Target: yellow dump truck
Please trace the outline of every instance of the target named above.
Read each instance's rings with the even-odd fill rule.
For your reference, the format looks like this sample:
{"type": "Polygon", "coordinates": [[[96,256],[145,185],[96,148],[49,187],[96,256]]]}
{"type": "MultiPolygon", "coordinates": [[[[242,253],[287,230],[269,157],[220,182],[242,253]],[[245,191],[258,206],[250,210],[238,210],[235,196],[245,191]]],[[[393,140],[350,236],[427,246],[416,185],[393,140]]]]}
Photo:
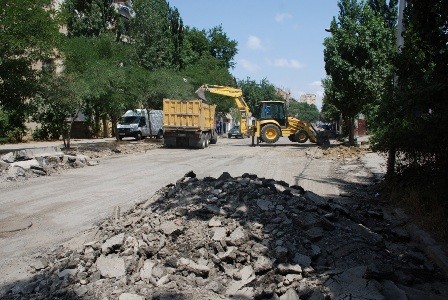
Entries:
{"type": "Polygon", "coordinates": [[[189,100],[183,100],[163,99],[163,121],[164,143],[167,147],[183,147],[206,148],[210,144],[216,144],[217,140],[217,134],[215,130],[215,111],[216,105],[212,105],[205,103],[201,100],[197,99],[189,100]]]}

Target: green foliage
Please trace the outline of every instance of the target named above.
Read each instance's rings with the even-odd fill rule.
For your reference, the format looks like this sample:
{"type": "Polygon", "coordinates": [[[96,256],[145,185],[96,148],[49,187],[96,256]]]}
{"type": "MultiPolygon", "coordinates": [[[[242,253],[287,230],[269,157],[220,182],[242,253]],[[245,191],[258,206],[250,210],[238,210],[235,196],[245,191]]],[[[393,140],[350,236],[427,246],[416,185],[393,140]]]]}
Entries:
{"type": "MultiPolygon", "coordinates": [[[[174,61],[174,50],[175,48],[174,41],[178,42],[177,48],[179,47],[181,40],[178,36],[175,40],[171,35],[171,22],[177,17],[172,12],[166,0],[136,0],[134,3],[134,9],[136,13],[136,17],[131,21],[131,34],[134,40],[134,45],[140,64],[147,69],[151,71],[167,68],[176,68],[174,61]]],[[[182,32],[176,32],[179,34],[182,32]]]]}
{"type": "Polygon", "coordinates": [[[243,91],[243,96],[251,111],[255,113],[258,108],[258,104],[260,101],[277,100],[282,101],[284,100],[281,96],[277,95],[276,89],[274,85],[269,82],[266,78],[257,83],[249,78],[245,79],[247,80],[242,80],[238,81],[238,85],[243,91]]]}
{"type": "Polygon", "coordinates": [[[319,111],[315,105],[310,105],[307,103],[299,102],[292,100],[294,101],[289,101],[288,114],[293,116],[303,121],[310,123],[315,122],[319,120],[320,115],[319,111]]]}
{"type": "Polygon", "coordinates": [[[205,30],[200,30],[193,28],[186,27],[184,31],[184,36],[183,45],[181,49],[182,55],[183,67],[196,64],[201,60],[205,58],[211,57],[210,50],[210,44],[205,30]]]}
{"type": "MultiPolygon", "coordinates": [[[[392,59],[394,54],[394,38],[393,31],[385,21],[383,15],[375,11],[363,1],[353,0],[340,0],[338,4],[340,11],[338,20],[334,19],[331,24],[332,36],[325,39],[324,44],[325,48],[324,52],[325,68],[330,80],[324,81],[325,92],[328,102],[333,105],[347,117],[351,119],[370,105],[377,103],[390,91],[389,87],[392,81],[393,73],[392,59]]],[[[353,131],[350,129],[350,141],[353,142],[353,131]]]]}
{"type": "Polygon", "coordinates": [[[376,12],[379,16],[381,16],[384,21],[387,25],[388,27],[393,28],[395,25],[397,21],[397,13],[398,9],[397,5],[399,1],[400,0],[368,0],[367,2],[371,9],[376,12]]]}
{"type": "Polygon", "coordinates": [[[208,38],[210,42],[210,49],[212,56],[216,58],[221,62],[221,66],[227,69],[233,68],[235,64],[234,65],[233,59],[237,52],[237,42],[234,40],[230,40],[227,35],[223,30],[222,25],[211,28],[208,33],[208,38]]]}
{"type": "Polygon", "coordinates": [[[413,169],[416,165],[430,167],[435,172],[445,172],[448,165],[448,139],[445,133],[448,123],[448,80],[446,76],[448,72],[448,34],[446,30],[447,25],[448,5],[446,1],[433,0],[423,3],[415,1],[408,2],[405,17],[404,45],[396,60],[397,74],[397,88],[393,97],[386,98],[379,108],[378,119],[382,126],[375,132],[375,148],[381,150],[396,149],[406,159],[400,159],[398,163],[413,169]]]}
{"type": "Polygon", "coordinates": [[[89,37],[98,36],[107,31],[107,26],[118,21],[118,16],[114,11],[110,4],[110,0],[93,0],[89,1],[77,0],[65,0],[62,6],[63,22],[67,25],[68,36],[91,36],[89,37]]]}
{"type": "MultiPolygon", "coordinates": [[[[340,117],[340,113],[338,109],[333,105],[331,103],[328,98],[329,97],[326,93],[323,98],[323,103],[321,111],[321,118],[322,116],[324,122],[334,122],[338,121],[340,117]]],[[[327,79],[330,80],[332,79],[327,79]]]]}
{"type": "Polygon", "coordinates": [[[57,139],[61,136],[66,137],[70,128],[70,123],[71,119],[76,117],[77,113],[81,110],[83,104],[80,96],[84,91],[85,86],[79,86],[80,82],[74,79],[73,75],[63,74],[60,75],[48,74],[43,77],[41,90],[34,100],[34,111],[32,117],[34,121],[41,125],[33,134],[33,138],[41,140],[52,140],[57,139]]]}
{"type": "Polygon", "coordinates": [[[9,115],[9,123],[16,139],[20,140],[25,131],[24,124],[30,110],[28,99],[32,98],[39,88],[38,80],[39,72],[33,69],[32,65],[39,59],[44,60],[52,55],[59,37],[56,19],[54,17],[54,11],[49,8],[50,0],[11,0],[0,6],[0,42],[0,77],[0,108],[9,115]]]}

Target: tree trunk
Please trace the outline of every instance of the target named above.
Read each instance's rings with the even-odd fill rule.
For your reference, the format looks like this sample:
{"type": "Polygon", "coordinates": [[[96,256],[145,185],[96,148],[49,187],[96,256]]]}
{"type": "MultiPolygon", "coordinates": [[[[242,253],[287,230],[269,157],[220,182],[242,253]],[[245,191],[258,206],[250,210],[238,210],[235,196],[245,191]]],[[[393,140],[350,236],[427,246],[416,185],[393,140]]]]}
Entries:
{"type": "Polygon", "coordinates": [[[101,133],[101,123],[100,119],[101,119],[100,115],[98,111],[95,111],[94,130],[94,134],[96,138],[100,137],[101,133]]]}
{"type": "Polygon", "coordinates": [[[388,152],[387,167],[386,178],[388,179],[392,179],[394,176],[395,172],[396,154],[396,150],[395,146],[391,146],[391,147],[388,152]]]}
{"type": "Polygon", "coordinates": [[[348,120],[349,120],[348,124],[349,126],[348,131],[349,129],[349,145],[351,146],[355,146],[354,135],[354,117],[349,117],[348,120]]]}
{"type": "Polygon", "coordinates": [[[71,119],[68,128],[67,127],[66,138],[67,142],[66,143],[64,139],[64,146],[68,149],[70,149],[71,145],[70,146],[71,136],[71,130],[74,122],[79,113],[80,110],[78,109],[72,117],[71,115],[71,119]]]}
{"type": "Polygon", "coordinates": [[[105,138],[109,137],[109,126],[108,128],[107,119],[108,121],[107,115],[103,115],[102,118],[103,134],[103,138],[105,138]]]}
{"type": "Polygon", "coordinates": [[[111,127],[112,131],[112,135],[111,136],[113,137],[117,135],[116,129],[117,127],[117,118],[113,116],[111,117],[112,129],[111,127]]]}

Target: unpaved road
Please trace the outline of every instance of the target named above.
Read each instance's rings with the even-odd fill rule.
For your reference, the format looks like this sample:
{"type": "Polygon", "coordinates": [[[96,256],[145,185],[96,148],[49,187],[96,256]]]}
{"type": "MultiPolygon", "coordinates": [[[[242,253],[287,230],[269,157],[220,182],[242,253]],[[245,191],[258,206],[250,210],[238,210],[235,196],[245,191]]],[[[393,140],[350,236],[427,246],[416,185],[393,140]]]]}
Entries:
{"type": "Polygon", "coordinates": [[[123,212],[136,203],[149,199],[151,195],[162,187],[175,181],[192,169],[200,179],[207,176],[218,177],[224,172],[228,172],[233,176],[240,176],[245,173],[251,173],[262,177],[285,181],[291,185],[297,184],[322,196],[336,197],[343,193],[345,184],[352,182],[367,182],[372,179],[369,171],[364,169],[360,159],[343,160],[324,157],[316,158],[319,153],[317,146],[310,144],[296,145],[283,138],[276,145],[263,145],[259,147],[250,147],[250,139],[224,139],[204,150],[186,149],[169,149],[161,148],[139,153],[105,157],[101,159],[99,166],[68,170],[60,174],[32,179],[17,183],[4,182],[0,184],[0,225],[18,221],[27,224],[32,224],[29,229],[0,235],[0,286],[27,278],[30,274],[29,267],[38,255],[69,240],[81,232],[86,232],[96,223],[113,213],[115,207],[119,205],[123,212]]]}

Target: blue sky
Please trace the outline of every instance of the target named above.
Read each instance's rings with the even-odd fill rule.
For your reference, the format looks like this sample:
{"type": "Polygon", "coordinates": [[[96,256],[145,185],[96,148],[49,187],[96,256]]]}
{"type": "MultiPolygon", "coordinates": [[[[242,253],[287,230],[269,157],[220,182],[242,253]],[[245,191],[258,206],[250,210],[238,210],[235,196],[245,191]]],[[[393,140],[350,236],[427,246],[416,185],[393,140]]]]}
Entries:
{"type": "Polygon", "coordinates": [[[249,78],[258,82],[265,78],[278,87],[289,90],[294,98],[298,99],[302,93],[311,93],[317,95],[317,106],[320,110],[323,90],[321,86],[321,81],[325,76],[323,56],[323,40],[330,34],[324,30],[329,27],[333,17],[338,15],[337,0],[189,0],[168,0],[170,6],[178,9],[185,25],[202,29],[209,29],[221,25],[229,38],[238,42],[238,52],[234,60],[237,66],[230,72],[238,79],[244,79],[249,78]]]}

